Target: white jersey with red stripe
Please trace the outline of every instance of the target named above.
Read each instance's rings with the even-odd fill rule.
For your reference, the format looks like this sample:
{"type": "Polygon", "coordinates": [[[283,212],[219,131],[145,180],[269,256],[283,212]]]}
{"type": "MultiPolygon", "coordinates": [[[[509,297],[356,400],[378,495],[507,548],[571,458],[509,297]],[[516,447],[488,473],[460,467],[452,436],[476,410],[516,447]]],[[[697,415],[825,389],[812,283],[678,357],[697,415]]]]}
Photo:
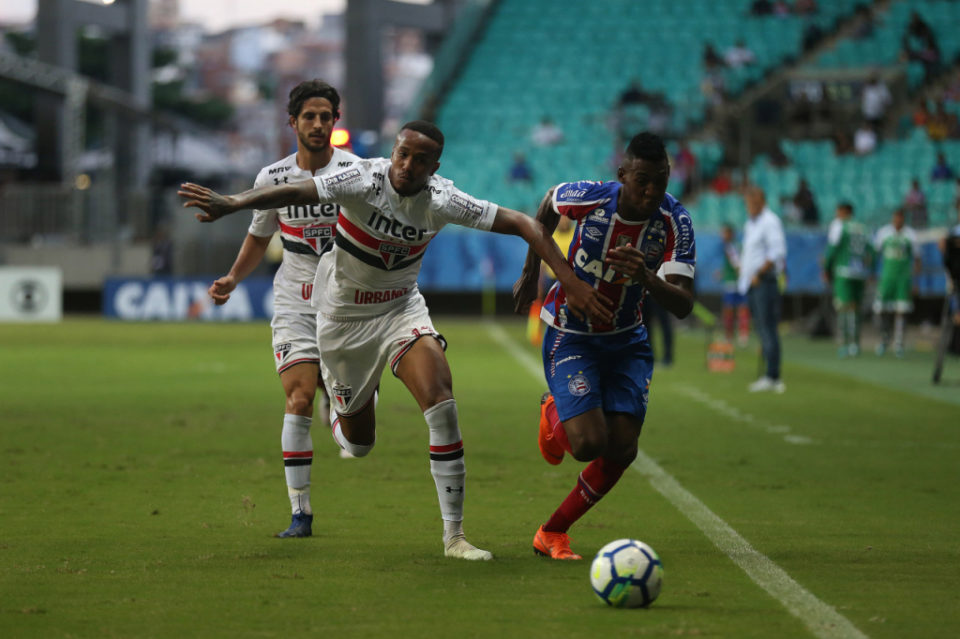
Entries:
{"type": "Polygon", "coordinates": [[[492,228],[498,205],[468,195],[457,189],[450,180],[434,175],[420,192],[412,196],[399,196],[388,179],[390,161],[384,158],[360,160],[350,168],[331,174],[314,178],[321,203],[339,203],[341,208],[333,249],[322,257],[318,268],[313,302],[319,312],[334,318],[359,318],[379,315],[419,294],[417,279],[427,245],[446,224],[451,223],[486,230],[492,228]]]}
{"type": "Polygon", "coordinates": [[[586,334],[615,333],[632,329],[641,323],[645,288],[620,273],[604,261],[609,250],[629,243],[644,254],[646,267],[655,273],[659,271],[663,275],[676,274],[693,278],[695,267],[695,245],[692,221],[689,212],[672,196],[667,193],[658,210],[645,221],[634,222],[621,218],[617,211],[621,183],[581,181],[557,185],[553,195],[553,207],[556,212],[578,222],[568,253],[568,261],[578,278],[590,284],[614,303],[614,319],[609,324],[578,319],[567,309],[565,292],[559,282],[555,283],[546,295],[541,312],[541,319],[560,330],[586,334]]]}
{"type": "MultiPolygon", "coordinates": [[[[311,294],[319,257],[332,248],[339,208],[335,202],[326,204],[289,206],[279,209],[255,210],[248,232],[258,237],[269,237],[279,230],[283,247],[282,262],[274,278],[274,306],[276,310],[313,314],[315,310],[311,307],[311,294]]],[[[296,153],[262,169],[259,173],[254,184],[254,188],[309,180],[315,176],[309,170],[301,169],[296,163],[296,153]]],[[[339,148],[335,148],[330,163],[317,171],[317,175],[329,174],[351,166],[361,158],[339,148]]]]}

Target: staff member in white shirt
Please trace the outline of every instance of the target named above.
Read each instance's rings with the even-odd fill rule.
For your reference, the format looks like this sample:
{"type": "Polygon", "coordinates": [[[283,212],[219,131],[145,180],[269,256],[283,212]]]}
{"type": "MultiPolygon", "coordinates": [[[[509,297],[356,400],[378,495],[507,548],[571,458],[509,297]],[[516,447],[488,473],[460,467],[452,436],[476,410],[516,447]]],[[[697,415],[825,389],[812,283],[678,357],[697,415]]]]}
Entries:
{"type": "Polygon", "coordinates": [[[755,327],[761,341],[762,355],[766,365],[766,373],[748,387],[751,392],[770,391],[783,394],[786,384],[780,379],[781,348],[778,330],[781,302],[777,276],[784,271],[786,256],[786,241],[781,221],[775,213],[767,207],[764,191],[758,187],[749,187],[745,194],[745,203],[748,216],[744,229],[741,262],[738,283],[738,291],[747,296],[755,327]]]}

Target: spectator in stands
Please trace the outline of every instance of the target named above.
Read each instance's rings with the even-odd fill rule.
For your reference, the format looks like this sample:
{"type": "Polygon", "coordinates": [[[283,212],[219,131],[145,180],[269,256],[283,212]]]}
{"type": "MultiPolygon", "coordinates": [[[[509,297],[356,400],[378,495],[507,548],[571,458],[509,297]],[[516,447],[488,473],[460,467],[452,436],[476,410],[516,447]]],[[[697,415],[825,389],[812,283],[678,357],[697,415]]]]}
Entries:
{"type": "Polygon", "coordinates": [[[813,194],[806,179],[801,178],[799,182],[797,191],[793,197],[793,204],[799,212],[800,222],[805,226],[815,227],[819,225],[819,211],[813,194]]]}
{"type": "Polygon", "coordinates": [[[861,109],[864,119],[873,126],[875,130],[879,131],[882,125],[884,116],[887,110],[892,103],[892,96],[886,84],[876,72],[870,76],[868,81],[864,86],[861,93],[861,109]]]}
{"type": "Polygon", "coordinates": [[[753,64],[755,60],[754,52],[748,47],[743,39],[738,39],[733,47],[726,50],[724,59],[727,66],[734,69],[753,64]]]}
{"type": "Polygon", "coordinates": [[[642,88],[639,78],[634,78],[631,82],[620,94],[617,105],[621,107],[629,105],[645,104],[649,101],[651,96],[642,88]]]}
{"type": "Polygon", "coordinates": [[[513,157],[513,162],[508,171],[508,180],[512,182],[522,182],[531,183],[533,179],[532,171],[526,160],[525,155],[520,152],[516,152],[513,157]]]}
{"type": "Polygon", "coordinates": [[[797,0],[794,4],[793,11],[796,15],[804,16],[815,15],[820,11],[816,0],[797,0]]]}
{"type": "Polygon", "coordinates": [[[724,167],[719,169],[711,182],[710,187],[713,192],[717,194],[722,195],[729,193],[734,188],[729,169],[724,167]]]}
{"type": "Polygon", "coordinates": [[[861,156],[870,154],[876,149],[877,143],[877,135],[873,126],[867,122],[863,122],[857,130],[854,135],[853,147],[856,154],[861,156]]]}
{"type": "Polygon", "coordinates": [[[935,181],[940,180],[952,180],[955,176],[954,171],[949,165],[943,152],[938,152],[936,162],[931,172],[931,180],[935,181]]]}
{"type": "Polygon", "coordinates": [[[564,138],[563,132],[560,129],[552,120],[549,116],[544,116],[538,124],[531,130],[531,139],[534,144],[538,146],[551,146],[556,145],[562,142],[564,138]]]}
{"type": "Polygon", "coordinates": [[[848,131],[841,129],[837,129],[832,136],[834,144],[834,151],[836,155],[845,155],[851,153],[853,150],[853,141],[848,131]]]}
{"type": "Polygon", "coordinates": [[[770,0],[754,0],[751,5],[750,10],[750,14],[753,16],[763,16],[770,15],[773,10],[773,6],[770,0]]]}
{"type": "Polygon", "coordinates": [[[802,40],[802,45],[804,53],[812,49],[819,43],[823,36],[823,29],[814,21],[810,21],[803,27],[802,40]]]}
{"type": "Polygon", "coordinates": [[[714,47],[713,44],[708,42],[704,45],[703,60],[703,66],[706,71],[713,71],[721,68],[725,66],[725,61],[719,54],[714,47]]]}
{"type": "Polygon", "coordinates": [[[874,20],[872,10],[870,6],[866,4],[859,4],[856,9],[854,25],[852,31],[852,37],[857,40],[869,38],[873,35],[874,29],[874,20]]]}
{"type": "Polygon", "coordinates": [[[913,112],[911,117],[914,125],[918,127],[926,127],[930,120],[931,115],[925,99],[921,99],[918,103],[916,108],[913,112]]]}
{"type": "Polygon", "coordinates": [[[907,60],[920,62],[924,66],[925,74],[925,80],[930,80],[932,76],[937,70],[941,60],[941,56],[935,33],[915,10],[911,15],[911,19],[903,36],[902,41],[903,51],[907,60]]]}
{"type": "Polygon", "coordinates": [[[690,149],[688,145],[684,140],[681,144],[671,164],[671,179],[676,179],[682,186],[680,192],[682,195],[690,191],[693,186],[695,179],[697,159],[690,149]]]}
{"type": "Polygon", "coordinates": [[[935,142],[941,142],[949,137],[953,134],[954,124],[953,119],[947,111],[943,100],[938,100],[934,111],[929,117],[926,126],[927,133],[930,139],[935,142]]]}
{"type": "Polygon", "coordinates": [[[907,216],[908,224],[916,230],[926,228],[927,224],[927,205],[925,195],[920,187],[918,178],[914,178],[911,183],[911,187],[904,199],[903,205],[904,211],[907,216]]]}

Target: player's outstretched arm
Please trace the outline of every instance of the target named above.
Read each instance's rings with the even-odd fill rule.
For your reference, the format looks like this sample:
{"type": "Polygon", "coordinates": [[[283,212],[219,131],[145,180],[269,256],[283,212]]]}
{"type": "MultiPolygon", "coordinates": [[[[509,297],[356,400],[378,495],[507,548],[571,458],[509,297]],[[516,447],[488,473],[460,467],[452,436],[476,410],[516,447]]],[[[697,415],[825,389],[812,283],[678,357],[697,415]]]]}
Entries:
{"type": "Polygon", "coordinates": [[[205,223],[213,222],[222,217],[243,209],[270,209],[293,205],[319,204],[319,197],[314,180],[306,180],[301,182],[256,188],[238,194],[222,195],[206,187],[191,183],[183,183],[177,194],[185,200],[184,208],[196,207],[202,211],[195,215],[196,219],[205,223]]]}
{"type": "MultiPolygon", "coordinates": [[[[538,296],[538,292],[541,258],[530,245],[521,274],[513,288],[514,309],[517,314],[526,314],[532,303],[538,296]]],[[[546,233],[552,236],[559,222],[559,215],[553,211],[552,200],[554,190],[552,187],[542,199],[536,215],[536,220],[542,224],[546,233]]]]}
{"type": "MultiPolygon", "coordinates": [[[[587,317],[594,321],[610,322],[613,318],[611,301],[591,286],[577,277],[565,259],[560,249],[543,224],[517,211],[499,207],[491,230],[499,233],[517,235],[524,238],[536,254],[553,270],[564,289],[567,299],[567,305],[573,314],[579,318],[587,317]]],[[[518,288],[525,285],[526,280],[523,276],[514,287],[515,305],[518,297],[518,288]]]]}

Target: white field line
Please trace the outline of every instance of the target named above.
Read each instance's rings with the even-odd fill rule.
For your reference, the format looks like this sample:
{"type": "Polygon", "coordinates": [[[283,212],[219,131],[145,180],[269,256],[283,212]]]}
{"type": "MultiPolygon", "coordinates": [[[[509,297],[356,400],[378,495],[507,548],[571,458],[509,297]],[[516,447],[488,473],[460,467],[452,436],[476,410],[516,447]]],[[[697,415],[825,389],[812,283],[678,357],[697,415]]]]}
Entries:
{"type": "MultiPolygon", "coordinates": [[[[652,486],[703,532],[712,543],[723,552],[759,586],[783,605],[790,613],[799,618],[813,635],[821,639],[834,639],[849,638],[866,639],[866,635],[832,607],[818,599],[767,557],[755,549],[738,533],[644,453],[640,451],[633,467],[646,477],[652,486]]],[[[506,350],[539,381],[543,379],[542,367],[530,353],[520,348],[498,325],[491,323],[487,325],[489,335],[506,350]]]]}
{"type": "Polygon", "coordinates": [[[736,422],[776,435],[782,435],[784,442],[797,445],[805,445],[817,443],[812,439],[803,435],[792,434],[789,426],[778,424],[769,424],[748,413],[743,412],[721,399],[713,397],[695,386],[685,385],[680,385],[673,388],[707,407],[716,413],[736,422]]]}

